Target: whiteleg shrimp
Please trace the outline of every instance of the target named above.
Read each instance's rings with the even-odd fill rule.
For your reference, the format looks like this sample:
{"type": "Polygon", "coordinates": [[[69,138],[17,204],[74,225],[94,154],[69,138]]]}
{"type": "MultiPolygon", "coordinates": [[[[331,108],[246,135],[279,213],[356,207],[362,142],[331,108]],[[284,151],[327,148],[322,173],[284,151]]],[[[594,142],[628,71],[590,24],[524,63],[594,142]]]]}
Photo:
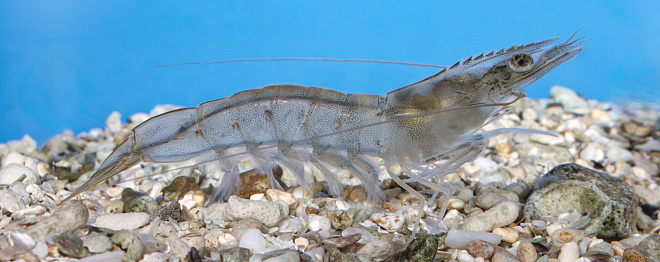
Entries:
{"type": "MultiPolygon", "coordinates": [[[[486,146],[488,138],[505,133],[545,133],[539,131],[514,128],[504,128],[478,133],[480,128],[508,110],[508,105],[524,95],[525,88],[561,64],[573,58],[581,52],[582,40],[573,40],[574,34],[567,42],[546,48],[558,38],[513,47],[471,57],[419,82],[391,91],[385,96],[358,94],[346,94],[321,88],[292,85],[277,85],[240,92],[230,97],[204,103],[195,108],[185,108],[158,115],[135,127],[128,139],[116,148],[87,182],[66,198],[64,203],[93,186],[141,162],[177,162],[192,160],[197,163],[217,161],[224,175],[214,198],[224,199],[230,195],[239,176],[238,161],[248,158],[264,175],[272,177],[271,167],[280,165],[292,172],[303,187],[309,187],[311,183],[304,174],[304,165],[312,165],[324,173],[331,194],[340,195],[342,186],[337,177],[331,170],[346,169],[359,179],[370,199],[385,199],[377,178],[380,167],[372,158],[381,158],[390,175],[399,185],[425,202],[422,196],[388,169],[397,163],[411,179],[435,190],[434,199],[438,193],[448,194],[448,187],[428,180],[433,177],[441,178],[454,171],[463,164],[476,159],[486,146]]],[[[446,200],[441,212],[441,218],[447,206],[446,200]]]]}

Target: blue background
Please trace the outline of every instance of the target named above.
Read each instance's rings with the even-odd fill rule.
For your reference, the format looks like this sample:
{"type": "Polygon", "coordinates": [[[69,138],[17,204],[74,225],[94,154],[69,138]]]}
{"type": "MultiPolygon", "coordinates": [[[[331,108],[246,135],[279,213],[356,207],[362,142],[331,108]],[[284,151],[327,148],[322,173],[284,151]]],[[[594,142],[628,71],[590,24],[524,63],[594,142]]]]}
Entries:
{"type": "Polygon", "coordinates": [[[136,112],[147,112],[158,104],[173,104],[193,107],[202,102],[228,96],[239,91],[274,84],[288,83],[329,88],[345,92],[380,94],[417,81],[437,72],[435,68],[369,63],[343,63],[292,61],[282,62],[250,62],[154,68],[162,64],[248,58],[309,57],[371,59],[450,65],[461,59],[483,52],[559,36],[564,40],[579,29],[579,35],[593,40],[577,58],[560,67],[526,90],[534,98],[548,97],[551,85],[564,85],[591,99],[620,102],[630,99],[657,104],[660,70],[660,1],[554,1],[550,5],[536,1],[471,1],[467,4],[436,1],[250,1],[179,2],[115,1],[2,1],[0,12],[0,142],[19,138],[28,133],[40,143],[69,128],[76,133],[95,127],[104,127],[106,117],[114,110],[121,112],[123,121],[136,112]]]}

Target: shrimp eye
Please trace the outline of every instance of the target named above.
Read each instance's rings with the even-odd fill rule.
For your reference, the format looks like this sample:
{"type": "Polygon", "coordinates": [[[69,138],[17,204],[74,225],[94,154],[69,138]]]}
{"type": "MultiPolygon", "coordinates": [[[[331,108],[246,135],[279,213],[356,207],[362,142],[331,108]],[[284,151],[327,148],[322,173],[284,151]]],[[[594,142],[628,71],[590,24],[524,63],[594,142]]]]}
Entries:
{"type": "Polygon", "coordinates": [[[534,65],[534,62],[532,57],[526,54],[517,54],[513,56],[508,60],[508,67],[515,72],[519,72],[519,73],[528,71],[532,69],[534,65]]]}

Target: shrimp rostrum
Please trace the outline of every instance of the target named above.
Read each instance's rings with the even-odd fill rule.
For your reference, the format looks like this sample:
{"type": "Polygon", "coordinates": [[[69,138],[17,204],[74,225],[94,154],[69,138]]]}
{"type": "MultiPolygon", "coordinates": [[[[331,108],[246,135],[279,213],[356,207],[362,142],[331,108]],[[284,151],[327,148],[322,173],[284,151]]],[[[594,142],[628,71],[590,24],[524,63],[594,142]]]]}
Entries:
{"type": "Polygon", "coordinates": [[[440,178],[454,171],[463,164],[477,158],[487,145],[487,139],[505,133],[545,133],[540,131],[512,128],[503,128],[482,132],[478,130],[507,111],[510,104],[523,96],[525,88],[561,64],[573,58],[581,52],[582,40],[571,37],[568,41],[550,47],[558,38],[516,46],[471,57],[419,82],[391,91],[385,96],[358,94],[346,94],[321,88],[292,85],[276,85],[240,92],[229,97],[204,103],[194,108],[185,108],[158,115],[135,127],[128,139],[116,148],[87,182],[64,200],[66,201],[97,184],[141,162],[166,163],[188,161],[199,163],[217,161],[224,175],[215,195],[216,200],[227,198],[238,181],[238,162],[247,159],[265,175],[273,177],[271,168],[278,165],[293,173],[301,186],[309,188],[312,182],[304,173],[304,165],[314,166],[326,177],[330,194],[340,195],[342,186],[334,171],[347,170],[361,181],[367,195],[375,200],[384,200],[385,196],[379,187],[378,176],[381,166],[376,160],[382,159],[383,165],[399,185],[424,201],[421,195],[390,171],[390,167],[398,164],[410,180],[421,183],[435,191],[434,198],[440,193],[447,194],[449,189],[441,183],[431,182],[430,178],[440,178]]]}

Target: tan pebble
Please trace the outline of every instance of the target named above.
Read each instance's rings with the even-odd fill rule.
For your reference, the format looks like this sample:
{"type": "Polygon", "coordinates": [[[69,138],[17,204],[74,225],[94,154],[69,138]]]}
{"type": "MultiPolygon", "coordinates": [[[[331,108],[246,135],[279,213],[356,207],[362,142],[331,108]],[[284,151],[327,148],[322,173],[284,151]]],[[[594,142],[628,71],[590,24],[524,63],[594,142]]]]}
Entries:
{"type": "Polygon", "coordinates": [[[593,109],[590,113],[590,117],[594,120],[600,122],[609,122],[612,120],[609,113],[606,111],[599,108],[595,108],[597,109],[593,109]]]}
{"type": "MultiPolygon", "coordinates": [[[[3,230],[12,220],[11,216],[7,216],[9,217],[6,217],[1,220],[0,221],[0,230],[3,230]]],[[[4,246],[0,245],[0,247],[3,247],[4,249],[4,246]]]]}
{"type": "Polygon", "coordinates": [[[318,215],[320,211],[319,210],[319,209],[313,207],[307,206],[306,208],[305,206],[305,211],[307,215],[312,215],[310,214],[318,215]]]}
{"type": "Polygon", "coordinates": [[[504,241],[508,243],[514,243],[518,240],[519,234],[519,233],[514,230],[510,228],[496,228],[491,232],[502,236],[502,241],[504,241]]]}
{"type": "Polygon", "coordinates": [[[645,137],[649,135],[653,129],[649,126],[642,125],[638,125],[637,123],[632,122],[628,122],[623,124],[623,128],[626,133],[634,136],[641,137],[645,137]]]}
{"type": "Polygon", "coordinates": [[[351,192],[348,198],[353,201],[361,201],[365,198],[366,194],[363,188],[361,187],[355,187],[351,192]]]}
{"type": "Polygon", "coordinates": [[[354,187],[349,186],[345,186],[343,190],[342,195],[343,196],[347,198],[349,197],[351,192],[352,192],[353,188],[354,187]]]}
{"type": "Polygon", "coordinates": [[[397,197],[401,192],[401,188],[392,188],[390,189],[384,190],[384,193],[387,198],[388,199],[392,199],[397,197]]]}
{"type": "Polygon", "coordinates": [[[635,166],[636,167],[632,167],[632,172],[634,176],[638,179],[641,179],[650,178],[650,175],[647,170],[641,167],[635,166]]]}
{"type": "Polygon", "coordinates": [[[537,252],[536,249],[532,243],[525,241],[521,241],[521,242],[518,247],[516,252],[519,259],[523,262],[533,262],[537,261],[539,257],[537,252]]]}
{"type": "Polygon", "coordinates": [[[487,259],[491,258],[495,252],[495,247],[493,244],[486,241],[480,240],[476,239],[478,240],[473,240],[467,243],[467,249],[468,253],[474,257],[481,257],[487,259]]]}
{"type": "MultiPolygon", "coordinates": [[[[252,169],[239,174],[240,183],[235,186],[232,195],[236,195],[241,198],[248,199],[252,195],[260,193],[264,193],[267,189],[271,188],[271,181],[268,177],[263,175],[256,169],[252,169]]],[[[283,172],[280,166],[275,166],[272,170],[274,178],[277,183],[282,184],[281,179],[283,172]]]]}
{"type": "Polygon", "coordinates": [[[315,195],[321,192],[323,188],[326,185],[322,182],[320,181],[313,183],[312,190],[313,194],[315,195]]]}
{"type": "Polygon", "coordinates": [[[507,143],[502,143],[494,146],[495,149],[498,154],[509,154],[512,150],[511,146],[507,143]]]}
{"type": "Polygon", "coordinates": [[[571,242],[575,242],[576,243],[583,239],[584,237],[583,233],[581,231],[573,229],[561,228],[563,229],[558,229],[553,232],[551,236],[553,246],[558,247],[560,247],[567,243],[571,242]]]}
{"type": "Polygon", "coordinates": [[[309,244],[309,240],[306,240],[308,239],[301,237],[299,237],[294,240],[294,246],[295,244],[298,248],[300,250],[304,252],[307,248],[309,244]]]}
{"type": "MultiPolygon", "coordinates": [[[[399,187],[397,183],[391,179],[386,179],[381,182],[381,186],[383,189],[384,190],[390,189],[397,188],[399,187]]],[[[397,174],[396,172],[395,174],[397,174]]]]}
{"type": "Polygon", "coordinates": [[[559,255],[558,258],[560,262],[572,262],[576,261],[579,257],[579,248],[577,243],[575,242],[568,242],[561,246],[561,250],[559,255]]]}
{"type": "Polygon", "coordinates": [[[293,194],[279,190],[275,189],[266,189],[266,194],[273,202],[278,200],[282,200],[286,202],[287,204],[292,205],[296,203],[297,201],[293,194]]]}
{"type": "MultiPolygon", "coordinates": [[[[451,209],[462,210],[464,209],[466,204],[465,201],[455,197],[451,197],[449,200],[448,204],[448,208],[451,209]]],[[[440,203],[439,201],[438,205],[440,206],[444,203],[440,203]]]]}
{"type": "Polygon", "coordinates": [[[391,203],[387,202],[382,205],[382,207],[388,211],[392,212],[395,211],[396,211],[396,209],[391,203]]]}
{"type": "Polygon", "coordinates": [[[104,200],[99,200],[100,203],[107,213],[114,214],[122,213],[124,204],[121,200],[114,200],[110,201],[104,200]]]}
{"type": "Polygon", "coordinates": [[[469,216],[474,216],[480,214],[484,212],[482,209],[478,208],[474,208],[469,214],[469,216]]]}
{"type": "Polygon", "coordinates": [[[614,253],[614,256],[623,256],[624,252],[624,249],[617,245],[612,245],[614,253]]]}
{"type": "Polygon", "coordinates": [[[564,228],[563,227],[563,226],[559,224],[549,224],[551,225],[547,225],[546,229],[545,227],[545,231],[546,231],[548,236],[552,236],[552,235],[556,230],[564,228]]]}
{"type": "Polygon", "coordinates": [[[347,215],[347,212],[343,210],[322,210],[319,214],[319,215],[327,218],[330,220],[332,228],[338,230],[343,230],[347,228],[352,225],[353,221],[353,219],[347,215]]]}
{"type": "Polygon", "coordinates": [[[205,203],[206,199],[206,195],[203,191],[199,190],[195,190],[197,191],[194,191],[192,198],[195,203],[197,203],[197,206],[203,207],[205,203]]]}
{"type": "Polygon", "coordinates": [[[532,121],[536,121],[536,120],[538,116],[537,111],[532,108],[525,108],[522,113],[521,115],[524,120],[532,121]]]}
{"type": "Polygon", "coordinates": [[[645,262],[649,261],[646,258],[645,254],[642,253],[634,248],[628,248],[624,251],[623,255],[622,260],[628,262],[645,262]]]}

